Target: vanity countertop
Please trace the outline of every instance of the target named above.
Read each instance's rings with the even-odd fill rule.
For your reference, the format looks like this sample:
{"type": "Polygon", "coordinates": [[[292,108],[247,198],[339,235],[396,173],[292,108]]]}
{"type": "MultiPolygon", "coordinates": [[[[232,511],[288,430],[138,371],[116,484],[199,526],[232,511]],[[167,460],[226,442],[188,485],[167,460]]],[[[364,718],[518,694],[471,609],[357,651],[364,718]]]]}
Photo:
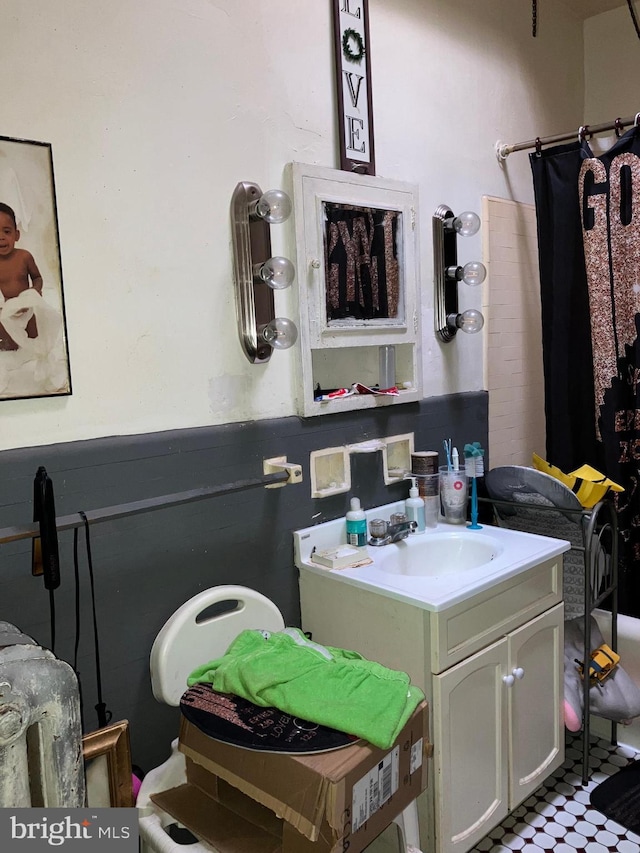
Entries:
{"type": "MultiPolygon", "coordinates": [[[[294,552],[296,565],[300,571],[324,575],[337,582],[376,591],[385,596],[410,603],[430,611],[443,610],[545,561],[557,557],[572,547],[568,541],[486,525],[475,531],[464,526],[441,523],[422,534],[412,534],[404,540],[382,546],[366,546],[362,551],[362,560],[367,563],[338,569],[329,569],[312,561],[311,556],[314,549],[323,550],[347,544],[344,518],[294,531],[294,552]]],[[[388,518],[392,512],[403,511],[403,501],[366,511],[367,519],[388,518]]]]}

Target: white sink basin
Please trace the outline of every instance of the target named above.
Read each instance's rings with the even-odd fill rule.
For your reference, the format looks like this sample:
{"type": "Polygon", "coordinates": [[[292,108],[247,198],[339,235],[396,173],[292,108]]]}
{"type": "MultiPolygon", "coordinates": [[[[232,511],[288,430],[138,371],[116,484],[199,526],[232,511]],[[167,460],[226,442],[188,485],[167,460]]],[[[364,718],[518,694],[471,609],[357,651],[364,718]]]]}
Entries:
{"type": "Polygon", "coordinates": [[[475,569],[491,562],[503,552],[503,547],[498,540],[488,535],[479,535],[474,531],[464,529],[454,532],[432,532],[412,536],[397,543],[371,548],[370,553],[375,562],[376,569],[381,572],[400,575],[422,577],[434,577],[446,574],[453,574],[475,569]]]}
{"type": "MultiPolygon", "coordinates": [[[[313,562],[310,557],[313,549],[326,550],[346,543],[346,531],[344,518],[294,531],[295,564],[303,572],[312,572],[329,576],[337,582],[377,591],[382,594],[433,611],[442,610],[542,562],[558,556],[571,547],[567,541],[485,525],[479,531],[443,523],[423,534],[413,534],[401,542],[380,546],[367,546],[362,553],[364,564],[338,569],[328,569],[313,562]]],[[[403,509],[403,502],[370,509],[366,514],[369,522],[375,518],[389,518],[390,514],[403,509]]]]}

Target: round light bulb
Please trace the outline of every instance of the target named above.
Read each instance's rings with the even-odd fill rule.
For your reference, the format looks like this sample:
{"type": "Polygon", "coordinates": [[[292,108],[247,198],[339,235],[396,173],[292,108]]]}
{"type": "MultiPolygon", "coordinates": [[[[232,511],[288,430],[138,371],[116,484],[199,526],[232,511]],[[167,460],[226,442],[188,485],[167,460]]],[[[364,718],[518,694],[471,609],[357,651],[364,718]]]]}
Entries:
{"type": "Polygon", "coordinates": [[[481,284],[486,278],[486,268],[481,262],[475,261],[467,262],[462,269],[462,279],[468,286],[476,286],[481,284]]]}
{"type": "Polygon", "coordinates": [[[461,236],[470,236],[476,234],[480,227],[480,218],[474,212],[466,211],[454,218],[452,225],[455,231],[461,236]]]}
{"type": "Polygon", "coordinates": [[[475,309],[469,309],[457,315],[455,319],[455,325],[462,331],[469,334],[474,334],[478,332],[483,328],[484,322],[484,318],[481,312],[475,309]]]}
{"type": "Polygon", "coordinates": [[[288,195],[284,192],[280,190],[269,190],[263,194],[256,204],[256,214],[270,224],[277,224],[281,223],[287,219],[291,213],[292,207],[291,201],[288,195]]]}
{"type": "Polygon", "coordinates": [[[288,349],[294,345],[298,336],[298,331],[294,323],[287,318],[276,318],[266,325],[262,331],[262,336],[267,343],[275,349],[288,349]]]}
{"type": "Polygon", "coordinates": [[[278,256],[267,259],[262,265],[258,264],[254,270],[255,274],[259,276],[268,286],[275,290],[285,289],[291,285],[295,276],[295,269],[291,261],[283,257],[278,256]]]}

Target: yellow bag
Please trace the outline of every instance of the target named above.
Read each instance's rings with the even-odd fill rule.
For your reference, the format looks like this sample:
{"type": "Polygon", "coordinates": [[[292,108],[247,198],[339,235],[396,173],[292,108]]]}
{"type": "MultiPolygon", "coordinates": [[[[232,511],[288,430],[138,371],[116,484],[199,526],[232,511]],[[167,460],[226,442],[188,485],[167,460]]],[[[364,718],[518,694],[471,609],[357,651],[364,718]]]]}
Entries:
{"type": "Polygon", "coordinates": [[[611,490],[617,492],[623,492],[624,488],[617,484],[589,465],[584,465],[569,474],[565,474],[558,468],[548,463],[535,453],[533,453],[533,467],[537,470],[547,474],[562,482],[568,488],[575,493],[581,505],[587,509],[591,509],[611,490]]]}

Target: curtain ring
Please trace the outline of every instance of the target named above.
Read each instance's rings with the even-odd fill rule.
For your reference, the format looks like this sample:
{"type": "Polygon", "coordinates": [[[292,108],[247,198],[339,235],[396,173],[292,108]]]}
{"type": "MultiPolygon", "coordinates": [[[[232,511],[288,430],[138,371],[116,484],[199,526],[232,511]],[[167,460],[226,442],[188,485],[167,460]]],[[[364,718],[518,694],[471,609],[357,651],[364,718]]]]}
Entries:
{"type": "Polygon", "coordinates": [[[587,135],[591,136],[588,125],[583,125],[585,126],[581,126],[578,132],[578,140],[581,144],[586,139],[587,135]]]}
{"type": "Polygon", "coordinates": [[[621,138],[620,137],[622,130],[623,132],[624,126],[621,121],[620,117],[617,117],[614,123],[614,127],[615,133],[617,138],[621,138]]]}
{"type": "Polygon", "coordinates": [[[640,112],[636,113],[634,120],[634,126],[640,126],[640,112]]]}
{"type": "Polygon", "coordinates": [[[542,152],[542,145],[540,137],[536,137],[535,142],[535,148],[536,154],[539,158],[540,157],[542,152]]]}

